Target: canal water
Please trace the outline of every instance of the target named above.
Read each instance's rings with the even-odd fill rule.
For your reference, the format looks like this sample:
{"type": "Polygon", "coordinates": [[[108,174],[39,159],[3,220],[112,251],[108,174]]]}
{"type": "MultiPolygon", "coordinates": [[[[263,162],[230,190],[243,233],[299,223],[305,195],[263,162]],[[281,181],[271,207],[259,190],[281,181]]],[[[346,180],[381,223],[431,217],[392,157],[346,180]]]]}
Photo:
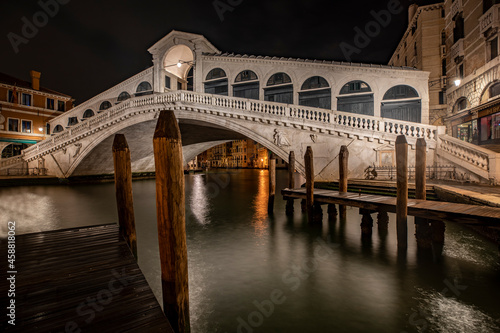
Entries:
{"type": "MultiPolygon", "coordinates": [[[[500,265],[496,246],[468,229],[448,222],[445,245],[441,256],[418,252],[414,238],[413,218],[409,222],[409,247],[406,254],[397,252],[395,216],[390,214],[388,233],[378,231],[375,213],[373,235],[368,239],[361,237],[359,209],[348,208],[346,221],[328,222],[326,207],[322,226],[309,226],[300,211],[300,203],[296,201],[294,218],[286,218],[285,203],[279,194],[276,199],[274,216],[267,216],[268,173],[263,170],[231,170],[204,174],[186,175],[187,233],[190,286],[190,311],[193,332],[423,332],[500,332],[500,265]]],[[[16,220],[18,233],[23,233],[115,222],[117,217],[113,183],[88,185],[0,188],[1,234],[5,236],[7,220],[16,220]]],[[[133,182],[138,242],[139,264],[158,299],[160,299],[160,273],[155,211],[155,180],[133,182]]],[[[277,171],[277,189],[285,188],[286,172],[277,171]]]]}

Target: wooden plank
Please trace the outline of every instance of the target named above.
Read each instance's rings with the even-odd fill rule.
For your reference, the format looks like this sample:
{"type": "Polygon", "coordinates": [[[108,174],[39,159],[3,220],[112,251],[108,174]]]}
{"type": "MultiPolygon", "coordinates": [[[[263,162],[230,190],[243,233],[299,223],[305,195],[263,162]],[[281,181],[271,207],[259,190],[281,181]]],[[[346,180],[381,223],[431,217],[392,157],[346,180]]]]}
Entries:
{"type": "MultiPolygon", "coordinates": [[[[435,201],[428,201],[420,199],[408,199],[407,207],[409,215],[437,220],[447,219],[461,223],[490,226],[500,225],[500,208],[494,207],[435,201]]],[[[373,210],[381,210],[389,212],[396,212],[396,198],[388,196],[376,195],[367,195],[349,192],[345,193],[341,193],[331,190],[319,190],[315,189],[314,197],[314,201],[321,204],[337,204],[373,210]]],[[[290,198],[305,199],[305,191],[302,187],[301,189],[286,189],[282,190],[282,195],[290,198]]]]}
{"type": "Polygon", "coordinates": [[[67,331],[104,332],[173,332],[171,327],[135,260],[126,242],[119,234],[119,228],[117,224],[86,228],[78,228],[16,236],[16,269],[18,273],[16,277],[16,326],[7,325],[4,332],[62,332],[67,331]],[[35,252],[31,246],[37,247],[35,252]]]}

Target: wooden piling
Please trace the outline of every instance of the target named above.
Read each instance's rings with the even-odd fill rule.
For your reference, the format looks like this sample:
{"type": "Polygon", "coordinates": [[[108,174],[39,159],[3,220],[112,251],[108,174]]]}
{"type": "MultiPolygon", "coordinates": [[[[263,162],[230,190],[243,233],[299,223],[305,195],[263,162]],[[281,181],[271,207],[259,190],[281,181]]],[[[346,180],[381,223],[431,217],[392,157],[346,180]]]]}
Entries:
{"type": "MultiPolygon", "coordinates": [[[[288,188],[292,189],[295,188],[295,156],[294,151],[289,152],[288,171],[288,188]]],[[[286,208],[286,214],[289,215],[293,215],[294,211],[294,199],[289,198],[287,199],[286,208]]]]}
{"type": "Polygon", "coordinates": [[[331,221],[336,221],[337,217],[337,209],[335,204],[328,204],[328,211],[327,209],[328,215],[328,219],[331,221]]]}
{"type": "Polygon", "coordinates": [[[362,234],[365,235],[371,236],[372,235],[373,225],[373,219],[371,215],[371,211],[366,209],[360,209],[360,213],[362,216],[361,225],[360,223],[362,234]]]}
{"type": "Polygon", "coordinates": [[[313,156],[313,152],[311,146],[308,146],[304,158],[305,165],[306,181],[306,208],[308,216],[308,220],[311,224],[313,222],[313,218],[314,212],[313,208],[314,200],[314,177],[313,156]]]}
{"type": "Polygon", "coordinates": [[[418,138],[416,144],[416,153],[415,176],[415,198],[417,199],[426,200],[426,142],[424,138],[418,138]]]}
{"type": "Polygon", "coordinates": [[[162,289],[164,312],[176,333],[190,333],[187,253],[185,223],[185,194],[183,165],[182,146],[180,130],[173,111],[161,111],[157,124],[153,140],[156,177],[156,195],[159,247],[161,266],[162,289]]]}
{"type": "Polygon", "coordinates": [[[122,134],[116,134],[114,138],[112,150],[113,154],[115,186],[119,225],[119,232],[126,241],[137,261],[137,243],[134,212],[133,201],[132,182],[131,159],[130,151],[125,136],[122,134]]]}
{"type": "Polygon", "coordinates": [[[398,247],[403,248],[407,248],[407,215],[408,193],[408,144],[404,135],[399,135],[396,140],[396,157],[397,179],[397,200],[396,209],[397,231],[398,247]]]}
{"type": "MultiPolygon", "coordinates": [[[[426,142],[424,138],[418,138],[416,144],[416,152],[415,175],[415,199],[426,200],[426,142]]],[[[432,247],[432,239],[431,228],[428,219],[417,217],[415,217],[415,234],[418,247],[428,249],[432,247]]]]}
{"type": "Polygon", "coordinates": [[[348,159],[349,153],[347,147],[348,146],[342,145],[340,150],[339,157],[339,193],[343,193],[347,192],[348,186],[348,159]]]}
{"type": "Polygon", "coordinates": [[[269,189],[268,208],[268,214],[273,215],[276,184],[276,159],[272,158],[269,161],[269,167],[268,165],[269,173],[269,189]]]}

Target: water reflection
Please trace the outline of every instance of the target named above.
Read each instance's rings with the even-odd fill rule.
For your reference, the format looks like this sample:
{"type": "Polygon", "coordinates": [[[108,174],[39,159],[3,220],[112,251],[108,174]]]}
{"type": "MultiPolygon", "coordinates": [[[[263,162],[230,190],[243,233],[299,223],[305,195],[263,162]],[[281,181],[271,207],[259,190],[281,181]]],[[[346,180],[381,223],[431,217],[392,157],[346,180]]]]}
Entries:
{"type": "Polygon", "coordinates": [[[258,176],[258,185],[257,192],[253,200],[253,208],[254,212],[252,224],[255,230],[255,234],[260,238],[262,238],[265,236],[268,226],[268,220],[267,222],[268,212],[267,207],[268,201],[269,183],[268,176],[268,172],[260,169],[258,176]]]}
{"type": "Polygon", "coordinates": [[[207,191],[207,187],[203,181],[204,175],[196,175],[192,177],[192,189],[190,199],[188,204],[191,211],[194,216],[199,223],[203,225],[210,223],[209,216],[210,205],[209,202],[209,197],[207,191]]]}

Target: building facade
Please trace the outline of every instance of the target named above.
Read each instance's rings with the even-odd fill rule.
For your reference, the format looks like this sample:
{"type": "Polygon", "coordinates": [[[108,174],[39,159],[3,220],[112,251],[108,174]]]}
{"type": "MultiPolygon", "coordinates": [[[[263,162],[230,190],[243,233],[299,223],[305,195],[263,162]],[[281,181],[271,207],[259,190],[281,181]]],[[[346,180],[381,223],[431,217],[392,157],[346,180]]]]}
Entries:
{"type": "MultiPolygon", "coordinates": [[[[15,78],[6,74],[0,73],[0,144],[1,158],[6,158],[19,155],[21,150],[46,138],[51,132],[49,121],[72,108],[74,100],[69,96],[40,86],[40,81],[41,73],[35,71],[31,71],[31,82],[15,78]]],[[[68,122],[67,126],[73,125],[68,122]]]]}
{"type": "Polygon", "coordinates": [[[454,137],[498,151],[497,145],[500,144],[500,78],[499,73],[500,59],[498,55],[498,30],[500,26],[500,5],[492,0],[445,0],[446,24],[446,44],[449,51],[447,58],[447,80],[457,83],[448,85],[447,93],[448,107],[446,122],[448,133],[454,137]]]}
{"type": "Polygon", "coordinates": [[[444,2],[420,7],[415,4],[410,5],[409,10],[409,24],[401,40],[391,58],[388,64],[391,66],[396,66],[400,67],[407,66],[430,72],[429,81],[429,123],[435,125],[443,125],[447,114],[446,90],[447,82],[447,70],[445,20],[445,15],[444,2]]]}

